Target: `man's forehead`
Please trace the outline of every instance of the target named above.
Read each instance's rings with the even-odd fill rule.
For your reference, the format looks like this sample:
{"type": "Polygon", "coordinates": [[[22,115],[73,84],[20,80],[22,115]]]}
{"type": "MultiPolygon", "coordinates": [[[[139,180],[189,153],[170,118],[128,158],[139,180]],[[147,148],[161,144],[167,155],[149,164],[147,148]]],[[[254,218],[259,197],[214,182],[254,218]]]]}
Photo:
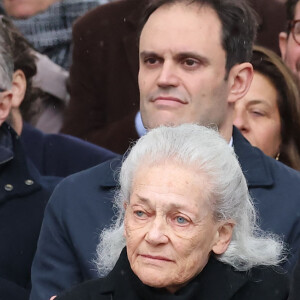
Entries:
{"type": "MultiPolygon", "coordinates": [[[[140,41],[140,46],[145,44],[150,45],[159,42],[161,46],[164,40],[168,40],[177,41],[178,44],[183,44],[188,41],[188,45],[199,45],[198,42],[204,42],[207,44],[222,45],[221,40],[221,23],[217,14],[211,7],[197,4],[188,4],[179,2],[179,3],[164,5],[160,7],[150,15],[141,32],[140,41]]],[[[183,51],[191,51],[188,48],[183,51]]],[[[172,43],[174,46],[176,43],[172,43]]],[[[181,52],[184,49],[180,49],[181,52]]]]}

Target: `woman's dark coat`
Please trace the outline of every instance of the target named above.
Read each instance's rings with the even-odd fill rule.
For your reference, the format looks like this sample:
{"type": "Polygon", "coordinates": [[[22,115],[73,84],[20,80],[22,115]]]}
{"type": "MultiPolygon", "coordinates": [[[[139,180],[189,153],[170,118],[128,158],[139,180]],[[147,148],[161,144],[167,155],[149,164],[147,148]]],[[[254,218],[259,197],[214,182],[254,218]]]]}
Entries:
{"type": "Polygon", "coordinates": [[[82,284],[58,298],[55,300],[280,300],[287,299],[288,295],[288,280],[283,271],[273,269],[268,267],[254,268],[247,272],[240,272],[234,271],[232,267],[221,262],[212,257],[201,273],[186,286],[182,288],[175,294],[170,294],[160,289],[154,289],[144,285],[132,272],[124,249],[114,269],[107,277],[86,282],[82,284]]]}

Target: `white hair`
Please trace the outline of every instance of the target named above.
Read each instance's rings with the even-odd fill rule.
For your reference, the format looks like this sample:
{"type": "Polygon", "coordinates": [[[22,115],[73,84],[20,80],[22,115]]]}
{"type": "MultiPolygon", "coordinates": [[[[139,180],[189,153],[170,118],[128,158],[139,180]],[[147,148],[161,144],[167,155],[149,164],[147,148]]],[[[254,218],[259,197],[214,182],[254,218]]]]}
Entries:
{"type": "Polygon", "coordinates": [[[14,69],[12,42],[11,38],[9,34],[9,30],[6,26],[4,22],[2,20],[3,16],[0,16],[0,88],[7,90],[11,88],[14,69]]]}
{"type": "Polygon", "coordinates": [[[215,130],[194,124],[184,124],[177,127],[167,127],[163,126],[152,130],[137,141],[122,164],[119,180],[120,187],[115,199],[115,206],[117,210],[117,215],[111,226],[103,231],[100,237],[100,242],[97,248],[97,266],[100,276],[106,275],[114,266],[122,249],[127,244],[123,235],[124,229],[124,203],[129,202],[134,175],[139,167],[146,165],[160,164],[170,161],[175,162],[184,167],[192,167],[195,171],[206,175],[210,182],[210,197],[214,215],[216,221],[231,220],[235,222],[232,239],[226,252],[221,255],[216,255],[217,259],[232,266],[237,270],[244,271],[259,265],[278,265],[283,259],[284,244],[276,235],[262,231],[258,226],[256,212],[249,193],[246,181],[233,149],[215,130]]]}

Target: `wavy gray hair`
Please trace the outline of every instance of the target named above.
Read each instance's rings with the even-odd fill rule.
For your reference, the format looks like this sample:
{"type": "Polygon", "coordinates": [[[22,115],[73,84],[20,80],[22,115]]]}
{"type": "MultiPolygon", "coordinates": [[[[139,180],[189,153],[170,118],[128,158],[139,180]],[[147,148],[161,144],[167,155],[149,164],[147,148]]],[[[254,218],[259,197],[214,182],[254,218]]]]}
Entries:
{"type": "Polygon", "coordinates": [[[3,16],[0,16],[0,88],[7,90],[11,88],[12,80],[14,69],[14,64],[12,54],[13,56],[12,46],[12,42],[5,24],[2,21],[3,16]]]}
{"type": "Polygon", "coordinates": [[[247,184],[236,156],[232,147],[229,147],[227,143],[215,130],[201,126],[190,124],[184,124],[177,127],[161,127],[154,129],[137,141],[128,154],[122,165],[119,179],[120,187],[115,199],[115,203],[117,215],[112,225],[103,231],[100,237],[100,242],[97,248],[97,266],[100,276],[106,275],[114,266],[122,249],[127,244],[123,235],[124,229],[124,203],[129,202],[132,184],[136,170],[143,165],[161,164],[170,161],[176,161],[182,166],[191,167],[198,172],[206,175],[210,182],[210,199],[214,199],[211,204],[216,221],[232,219],[235,223],[232,239],[226,252],[221,255],[216,255],[217,259],[232,266],[237,270],[244,271],[258,265],[278,265],[283,259],[283,243],[276,235],[262,231],[257,224],[257,217],[253,203],[249,194],[247,184]]]}

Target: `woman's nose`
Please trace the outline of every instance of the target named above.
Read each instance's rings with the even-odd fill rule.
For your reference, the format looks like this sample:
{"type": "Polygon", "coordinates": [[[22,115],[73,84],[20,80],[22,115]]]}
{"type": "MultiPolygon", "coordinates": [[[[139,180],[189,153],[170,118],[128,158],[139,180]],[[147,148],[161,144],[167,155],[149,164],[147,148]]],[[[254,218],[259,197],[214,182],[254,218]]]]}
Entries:
{"type": "Polygon", "coordinates": [[[156,217],[151,224],[145,238],[147,242],[153,245],[155,245],[164,244],[168,242],[167,229],[167,225],[165,221],[164,221],[162,217],[156,217]]]}

